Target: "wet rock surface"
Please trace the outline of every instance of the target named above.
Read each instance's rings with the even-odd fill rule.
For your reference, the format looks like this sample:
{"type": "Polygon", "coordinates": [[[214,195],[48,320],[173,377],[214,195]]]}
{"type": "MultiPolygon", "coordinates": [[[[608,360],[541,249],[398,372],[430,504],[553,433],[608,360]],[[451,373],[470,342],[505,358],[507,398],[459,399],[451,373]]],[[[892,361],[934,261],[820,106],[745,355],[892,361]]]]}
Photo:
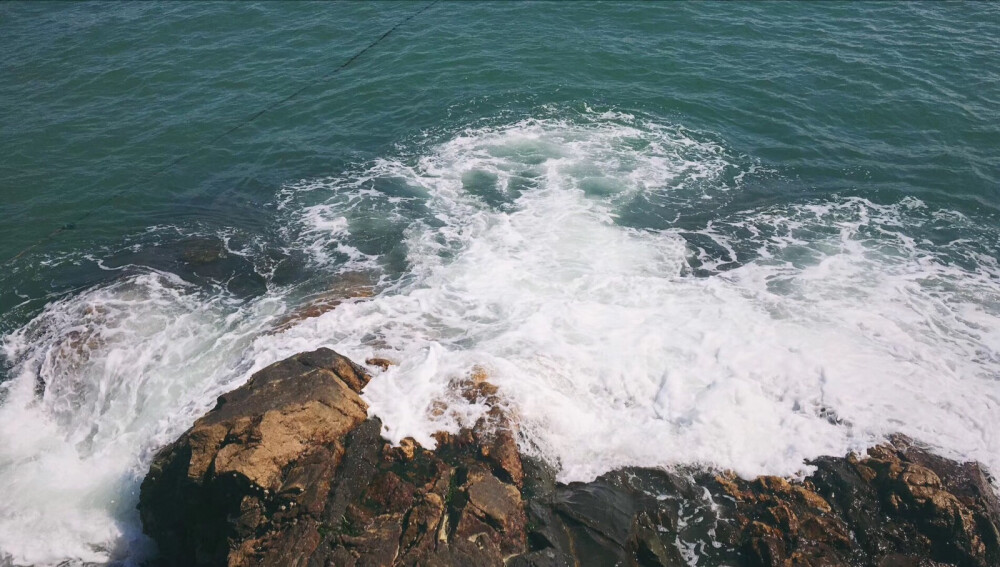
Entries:
{"type": "Polygon", "coordinates": [[[394,448],[381,438],[381,422],[369,417],[358,394],[370,378],[365,370],[332,351],[324,349],[285,360],[260,371],[246,385],[220,398],[219,405],[156,457],[141,490],[140,510],[146,532],[158,542],[162,565],[467,565],[572,566],[576,565],[841,566],[911,567],[1000,565],[1000,505],[986,473],[977,463],[958,463],[930,454],[902,436],[870,450],[868,455],[817,459],[814,473],[799,482],[770,476],[750,480],[703,469],[669,471],[633,468],[615,470],[588,483],[558,484],[553,468],[518,453],[516,427],[497,389],[478,368],[452,386],[465,397],[489,408],[475,425],[454,435],[440,433],[433,451],[407,439],[394,448]]]}
{"type": "Polygon", "coordinates": [[[304,305],[287,314],[276,323],[274,331],[279,332],[287,329],[307,319],[318,317],[334,309],[346,300],[371,298],[374,294],[374,279],[372,275],[360,272],[346,272],[337,276],[327,283],[323,291],[314,294],[308,298],[304,305]]]}

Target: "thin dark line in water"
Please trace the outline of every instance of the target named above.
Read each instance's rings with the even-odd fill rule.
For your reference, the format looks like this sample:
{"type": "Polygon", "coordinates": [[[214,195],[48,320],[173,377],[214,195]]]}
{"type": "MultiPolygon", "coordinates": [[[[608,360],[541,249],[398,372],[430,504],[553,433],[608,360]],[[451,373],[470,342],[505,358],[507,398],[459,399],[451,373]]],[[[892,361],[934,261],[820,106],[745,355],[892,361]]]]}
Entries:
{"type": "MultiPolygon", "coordinates": [[[[181,155],[130,184],[129,187],[147,182],[166,171],[185,161],[200,151],[253,122],[263,115],[293,99],[311,87],[321,82],[327,81],[391,35],[395,31],[439,2],[441,0],[434,0],[402,19],[365,47],[353,55],[331,72],[305,84],[295,91],[283,98],[272,103],[246,118],[242,121],[210,139],[197,150],[181,155]]],[[[77,224],[85,220],[110,201],[126,192],[126,188],[112,193],[73,221],[60,226],[50,233],[26,247],[0,265],[7,266],[41,244],[47,243],[63,232],[77,228],[77,224]]]]}

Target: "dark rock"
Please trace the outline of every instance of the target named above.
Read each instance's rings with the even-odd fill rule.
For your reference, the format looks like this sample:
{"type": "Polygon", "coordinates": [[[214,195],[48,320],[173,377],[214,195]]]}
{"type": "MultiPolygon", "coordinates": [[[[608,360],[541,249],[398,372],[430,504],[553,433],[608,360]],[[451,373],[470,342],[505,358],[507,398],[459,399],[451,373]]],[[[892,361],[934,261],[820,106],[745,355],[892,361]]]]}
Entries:
{"type": "Polygon", "coordinates": [[[209,264],[220,261],[228,255],[224,244],[221,240],[206,238],[192,238],[184,241],[181,256],[184,262],[196,266],[209,264]]]}
{"type": "Polygon", "coordinates": [[[240,254],[232,254],[227,250],[226,243],[216,237],[191,237],[174,243],[168,242],[133,253],[139,257],[130,260],[138,264],[156,266],[164,262],[171,263],[169,269],[184,278],[193,281],[205,280],[223,284],[233,293],[240,296],[256,296],[266,291],[266,283],[252,261],[240,254]],[[170,262],[170,258],[173,254],[177,254],[176,260],[170,262]]]}
{"type": "MultiPolygon", "coordinates": [[[[334,565],[359,564],[365,556],[393,557],[392,563],[403,565],[503,565],[505,558],[525,551],[525,516],[521,493],[507,473],[495,474],[500,464],[484,456],[484,447],[494,447],[496,424],[487,419],[455,436],[440,435],[438,449],[427,451],[411,440],[404,440],[399,447],[390,447],[376,437],[381,424],[373,419],[360,427],[348,440],[343,469],[331,497],[330,511],[344,509],[342,518],[327,517],[330,534],[325,548],[320,551],[334,565]],[[373,540],[360,534],[384,534],[388,525],[399,526],[399,532],[393,541],[381,536],[373,540]],[[363,479],[348,473],[348,466],[356,466],[363,479]]],[[[520,458],[515,449],[516,471],[520,469],[520,458]]]]}
{"type": "Polygon", "coordinates": [[[741,528],[743,549],[752,564],[770,566],[793,564],[850,565],[951,565],[981,567],[1000,564],[1000,548],[997,544],[997,499],[978,463],[958,463],[930,454],[899,435],[890,442],[870,449],[868,457],[822,458],[813,463],[818,470],[800,483],[766,476],[751,482],[719,476],[718,487],[734,501],[734,520],[741,528]]]}
{"type": "MultiPolygon", "coordinates": [[[[648,490],[640,484],[643,480],[657,482],[669,476],[664,471],[645,471],[638,469],[624,469],[606,474],[592,482],[555,486],[550,505],[553,515],[542,511],[537,519],[545,531],[541,532],[555,549],[568,555],[598,564],[652,565],[675,566],[686,565],[675,544],[677,537],[677,511],[669,504],[657,499],[655,490],[648,490]]],[[[530,509],[537,515],[541,509],[538,505],[530,509]]]]}
{"type": "Polygon", "coordinates": [[[578,564],[572,556],[557,551],[551,548],[547,548],[542,550],[525,553],[514,557],[506,563],[510,567],[573,567],[578,564]]]}
{"type": "Polygon", "coordinates": [[[357,566],[366,565],[447,565],[543,567],[614,565],[677,567],[696,561],[699,566],[828,567],[983,567],[1000,565],[1000,506],[986,472],[977,463],[959,463],[931,454],[901,436],[870,450],[868,455],[816,459],[814,473],[801,481],[765,476],[750,480],[702,470],[619,469],[587,483],[558,484],[553,467],[518,453],[516,424],[509,418],[502,396],[481,368],[451,385],[463,398],[487,405],[486,414],[472,428],[436,436],[439,445],[431,452],[408,438],[393,448],[380,437],[381,423],[367,414],[358,394],[370,378],[360,366],[326,348],[279,362],[255,374],[247,384],[219,398],[219,404],[179,439],[158,454],[141,489],[140,510],[145,529],[160,545],[159,563],[167,565],[357,566]]]}

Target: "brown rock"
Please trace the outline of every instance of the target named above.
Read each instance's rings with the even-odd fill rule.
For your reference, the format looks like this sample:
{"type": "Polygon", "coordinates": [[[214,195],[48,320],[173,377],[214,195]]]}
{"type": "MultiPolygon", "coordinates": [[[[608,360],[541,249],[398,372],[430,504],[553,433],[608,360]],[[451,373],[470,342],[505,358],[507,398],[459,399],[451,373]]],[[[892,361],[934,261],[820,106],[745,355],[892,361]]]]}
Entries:
{"type": "Polygon", "coordinates": [[[359,536],[341,535],[338,542],[342,545],[353,551],[352,555],[357,558],[351,565],[366,566],[382,566],[393,565],[399,553],[399,543],[402,532],[402,516],[398,514],[389,514],[376,517],[359,536]]]}
{"type": "Polygon", "coordinates": [[[414,556],[426,556],[432,552],[438,539],[439,527],[445,518],[446,507],[443,499],[437,494],[431,493],[426,495],[422,501],[413,508],[407,519],[406,526],[400,540],[400,547],[405,552],[409,552],[414,556]]]}
{"type": "Polygon", "coordinates": [[[162,562],[171,565],[259,565],[276,548],[284,558],[309,556],[318,544],[317,521],[324,507],[332,476],[344,452],[341,442],[345,435],[366,419],[367,407],[357,394],[368,378],[364,371],[343,357],[325,348],[278,362],[256,373],[245,385],[219,398],[218,406],[195,423],[179,440],[158,452],[139,494],[144,528],[160,545],[162,562]],[[296,533],[295,538],[281,537],[281,533],[296,533]]]}
{"type": "Polygon", "coordinates": [[[486,370],[481,367],[475,367],[468,378],[452,385],[461,391],[464,398],[473,402],[483,402],[490,408],[485,417],[479,420],[472,430],[473,442],[479,446],[481,456],[491,463],[496,472],[518,487],[522,487],[524,474],[516,439],[517,428],[506,409],[497,387],[489,381],[489,376],[486,370]]]}
{"type": "Polygon", "coordinates": [[[400,440],[399,451],[403,459],[408,461],[414,459],[417,448],[417,442],[412,438],[408,437],[400,440]]]}
{"type": "MultiPolygon", "coordinates": [[[[520,493],[516,486],[502,482],[483,467],[474,467],[469,473],[465,489],[468,496],[468,504],[462,517],[464,520],[469,512],[492,528],[488,531],[488,535],[506,556],[523,549],[524,545],[526,519],[520,493]]],[[[461,521],[458,530],[463,531],[461,521]]]]}
{"type": "Polygon", "coordinates": [[[365,360],[365,363],[370,366],[375,366],[384,371],[388,370],[389,367],[394,365],[394,363],[388,359],[379,357],[373,357],[365,360]]]}
{"type": "Polygon", "coordinates": [[[974,467],[934,457],[900,437],[870,450],[869,457],[819,458],[815,474],[801,482],[765,476],[750,482],[722,474],[715,479],[718,493],[732,499],[733,522],[740,532],[746,554],[757,564],[769,566],[800,565],[908,565],[918,557],[921,565],[944,564],[983,567],[996,564],[1000,550],[993,535],[996,515],[989,503],[994,499],[992,492],[986,493],[975,479],[974,467]]]}
{"type": "Polygon", "coordinates": [[[159,543],[162,565],[300,566],[353,565],[459,565],[484,566],[653,565],[681,567],[692,554],[702,566],[921,567],[990,567],[1000,564],[1000,507],[986,472],[976,463],[957,463],[926,452],[901,436],[870,450],[868,456],[824,457],[812,463],[816,472],[801,481],[766,475],[752,480],[697,470],[620,469],[587,483],[557,484],[554,469],[518,453],[516,419],[483,368],[451,383],[461,397],[487,406],[487,413],[471,428],[434,435],[439,446],[430,452],[408,438],[394,448],[380,437],[381,422],[366,418],[366,407],[358,394],[370,379],[365,370],[332,351],[322,349],[288,359],[258,372],[246,385],[219,398],[219,404],[177,441],[159,452],[141,489],[140,510],[146,531],[159,543]]]}
{"type": "Polygon", "coordinates": [[[791,489],[801,502],[823,513],[828,513],[832,510],[830,504],[815,492],[799,485],[795,485],[791,489]]]}

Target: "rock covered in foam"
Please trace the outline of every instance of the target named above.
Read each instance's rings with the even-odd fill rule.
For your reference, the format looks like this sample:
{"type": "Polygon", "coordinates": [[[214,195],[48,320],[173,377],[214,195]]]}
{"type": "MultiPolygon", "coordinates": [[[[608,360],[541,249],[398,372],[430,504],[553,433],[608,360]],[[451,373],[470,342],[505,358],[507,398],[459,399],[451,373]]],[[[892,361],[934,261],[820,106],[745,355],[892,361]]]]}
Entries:
{"type": "Polygon", "coordinates": [[[352,299],[366,299],[374,296],[374,275],[361,272],[349,272],[336,275],[323,291],[310,296],[304,305],[288,313],[275,324],[274,332],[284,331],[305,320],[318,317],[334,309],[345,301],[352,299]]]}
{"type": "Polygon", "coordinates": [[[987,566],[1000,564],[1000,505],[984,470],[977,463],[957,463],[928,453],[901,436],[871,450],[867,457],[822,458],[813,463],[817,471],[800,482],[772,476],[748,480],[700,469],[670,471],[635,468],[618,469],[587,483],[558,484],[553,468],[518,452],[516,420],[485,372],[478,368],[451,385],[466,399],[489,408],[472,428],[437,435],[438,447],[430,451],[407,438],[396,448],[383,441],[379,419],[366,419],[366,407],[358,394],[370,378],[363,369],[327,348],[281,361],[255,374],[247,384],[220,398],[218,406],[157,456],[142,487],[140,508],[145,530],[160,544],[160,562],[167,565],[489,565],[536,566],[588,565],[829,566],[987,566]]]}

